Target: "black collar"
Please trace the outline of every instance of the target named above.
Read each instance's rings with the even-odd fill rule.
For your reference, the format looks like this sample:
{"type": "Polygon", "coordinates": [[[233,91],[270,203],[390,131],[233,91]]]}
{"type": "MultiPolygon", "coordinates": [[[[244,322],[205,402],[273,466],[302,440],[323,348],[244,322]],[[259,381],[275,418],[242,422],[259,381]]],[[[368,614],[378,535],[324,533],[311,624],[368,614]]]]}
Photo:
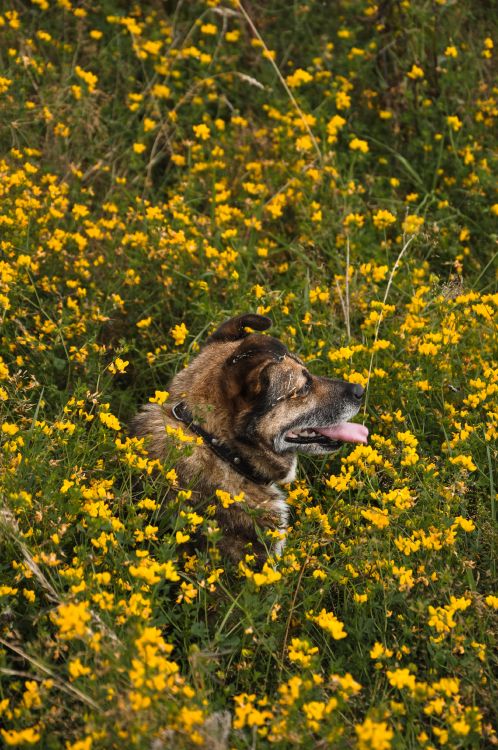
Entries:
{"type": "Polygon", "coordinates": [[[217,456],[227,463],[238,473],[250,481],[257,484],[263,485],[267,485],[273,482],[253,468],[249,462],[239,455],[233,450],[207,431],[199,424],[195,422],[192,414],[184,401],[180,401],[172,407],[172,413],[175,418],[187,425],[190,430],[202,438],[206,446],[212,450],[217,456]]]}

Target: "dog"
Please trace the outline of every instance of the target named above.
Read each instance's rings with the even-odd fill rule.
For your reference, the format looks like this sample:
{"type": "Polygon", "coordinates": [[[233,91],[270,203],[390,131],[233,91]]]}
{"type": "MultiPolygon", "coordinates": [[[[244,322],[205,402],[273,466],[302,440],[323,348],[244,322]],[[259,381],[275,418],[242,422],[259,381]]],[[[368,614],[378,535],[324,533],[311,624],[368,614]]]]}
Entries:
{"type": "Polygon", "coordinates": [[[131,423],[131,434],[144,439],[149,456],[163,460],[169,451],[171,429],[180,428],[187,434],[197,438],[188,454],[181,457],[175,467],[180,487],[191,487],[200,507],[216,501],[215,518],[223,534],[218,546],[222,555],[238,563],[250,552],[262,565],[269,555],[279,556],[282,552],[288,520],[288,508],[283,491],[277,485],[291,483],[296,474],[297,453],[323,454],[335,451],[345,442],[367,443],[368,429],[362,425],[348,422],[359,410],[364,390],[360,385],[313,375],[301,360],[279,340],[261,332],[266,330],[273,324],[268,317],[256,314],[244,314],[226,321],[209,337],[199,353],[187,367],[173,378],[169,388],[169,400],[163,405],[149,403],[142,408],[131,423]],[[221,502],[215,493],[217,489],[239,498],[237,502],[221,502]]]}

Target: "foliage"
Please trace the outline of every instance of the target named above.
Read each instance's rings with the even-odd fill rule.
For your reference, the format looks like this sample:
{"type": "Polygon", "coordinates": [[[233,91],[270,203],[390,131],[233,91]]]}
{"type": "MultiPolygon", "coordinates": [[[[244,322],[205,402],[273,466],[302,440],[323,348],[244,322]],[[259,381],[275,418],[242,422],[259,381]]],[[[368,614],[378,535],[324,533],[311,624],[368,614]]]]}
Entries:
{"type": "Polygon", "coordinates": [[[497,699],[496,440],[498,432],[496,119],[496,20],[486,3],[345,0],[335,3],[248,2],[204,0],[187,3],[73,3],[69,0],[13,2],[0,16],[2,133],[0,243],[2,503],[0,507],[0,734],[6,746],[37,746],[53,749],[204,747],[470,748],[498,742],[492,724],[497,699]],[[126,423],[142,402],[167,399],[167,380],[194,355],[210,330],[231,314],[255,310],[273,316],[275,333],[319,372],[369,386],[363,418],[371,430],[370,443],[302,466],[299,480],[287,489],[293,517],[283,557],[258,572],[250,560],[233,570],[216,553],[217,530],[208,512],[200,516],[176,481],[175,458],[189,447],[181,442],[162,465],[148,459],[140,442],[126,437],[126,423]],[[207,551],[188,558],[180,545],[201,529],[210,541],[207,551]],[[163,500],[170,487],[176,488],[175,502],[163,500]]]}

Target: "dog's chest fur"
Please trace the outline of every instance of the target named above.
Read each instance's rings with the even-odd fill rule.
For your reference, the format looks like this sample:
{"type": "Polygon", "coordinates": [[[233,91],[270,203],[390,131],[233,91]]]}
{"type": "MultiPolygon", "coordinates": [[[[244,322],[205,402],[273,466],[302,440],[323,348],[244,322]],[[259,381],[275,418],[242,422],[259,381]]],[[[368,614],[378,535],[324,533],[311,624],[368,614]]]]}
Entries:
{"type": "MultiPolygon", "coordinates": [[[[219,488],[234,497],[243,494],[243,501],[232,503],[225,509],[220,502],[216,504],[215,516],[223,535],[218,545],[222,554],[236,561],[243,559],[246,553],[252,553],[263,562],[269,553],[280,554],[284,545],[284,535],[288,522],[288,507],[283,490],[276,483],[256,484],[238,473],[231,465],[219,458],[206,444],[189,447],[189,455],[182,456],[175,464],[179,488],[192,491],[192,505],[200,511],[212,502],[219,488]],[[280,531],[280,539],[264,539],[266,531],[280,531]]],[[[147,449],[150,456],[162,460],[167,456],[171,438],[168,434],[167,428],[186,430],[185,426],[172,417],[170,409],[154,404],[149,404],[134,419],[133,430],[137,436],[148,435],[147,449]]],[[[296,470],[296,460],[294,456],[289,471],[281,482],[285,483],[294,481],[296,470]]]]}

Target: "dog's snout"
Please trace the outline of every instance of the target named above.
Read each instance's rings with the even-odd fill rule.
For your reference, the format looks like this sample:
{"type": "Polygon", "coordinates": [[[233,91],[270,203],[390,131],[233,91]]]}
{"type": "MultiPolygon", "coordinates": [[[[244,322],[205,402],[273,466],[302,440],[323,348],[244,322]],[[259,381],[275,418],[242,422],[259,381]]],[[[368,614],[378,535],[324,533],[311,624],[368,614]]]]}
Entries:
{"type": "Polygon", "coordinates": [[[359,384],[356,383],[352,384],[348,384],[348,390],[350,394],[355,400],[359,401],[362,399],[364,392],[364,388],[359,384]]]}

